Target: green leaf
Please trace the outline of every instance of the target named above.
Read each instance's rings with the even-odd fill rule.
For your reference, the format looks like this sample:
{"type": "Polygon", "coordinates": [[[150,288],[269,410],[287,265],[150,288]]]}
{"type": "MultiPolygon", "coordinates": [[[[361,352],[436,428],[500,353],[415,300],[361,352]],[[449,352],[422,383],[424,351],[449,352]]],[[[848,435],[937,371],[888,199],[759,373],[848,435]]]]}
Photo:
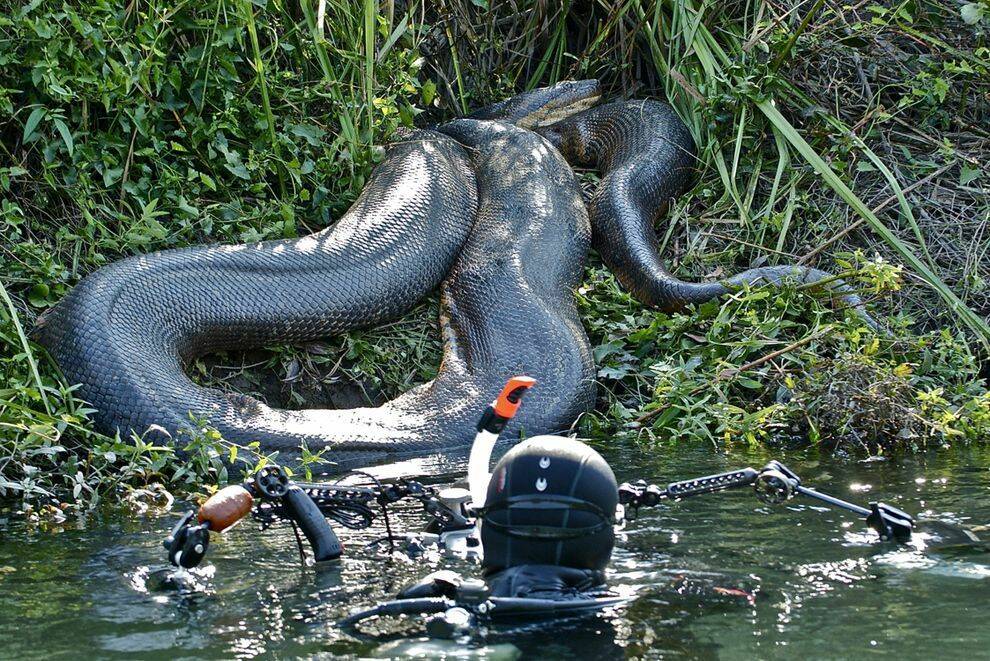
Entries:
{"type": "Polygon", "coordinates": [[[48,298],[50,291],[49,286],[43,283],[38,283],[31,287],[28,293],[28,300],[30,304],[36,307],[46,307],[48,304],[48,298]]]}
{"type": "Polygon", "coordinates": [[[304,138],[311,146],[319,146],[320,142],[326,132],[318,126],[307,124],[291,125],[290,132],[295,135],[304,138]]]}
{"type": "Polygon", "coordinates": [[[240,162],[233,164],[228,163],[224,165],[231,173],[240,178],[246,180],[250,180],[250,174],[245,165],[240,162]]]}
{"type": "Polygon", "coordinates": [[[47,110],[43,107],[36,107],[30,114],[26,122],[25,122],[22,142],[27,142],[34,133],[38,125],[45,115],[47,110]]]}
{"type": "Polygon", "coordinates": [[[54,125],[60,134],[66,146],[67,151],[70,157],[73,155],[74,149],[73,137],[67,125],[61,118],[55,117],[53,120],[54,125]]]}
{"type": "Polygon", "coordinates": [[[629,368],[625,366],[605,366],[598,371],[598,375],[603,378],[618,380],[623,379],[631,373],[629,368]]]}
{"type": "Polygon", "coordinates": [[[959,185],[966,186],[981,176],[981,171],[978,167],[974,167],[964,164],[961,168],[959,179],[959,185]]]}
{"type": "Polygon", "coordinates": [[[149,202],[143,205],[142,212],[142,220],[150,219],[154,218],[157,214],[155,212],[158,204],[159,198],[152,198],[149,202]]]}
{"type": "Polygon", "coordinates": [[[27,16],[31,12],[42,4],[45,0],[32,0],[22,7],[19,15],[22,17],[27,16]]]}
{"type": "Polygon", "coordinates": [[[421,91],[421,95],[424,105],[428,106],[431,105],[436,95],[436,84],[431,80],[427,80],[422,86],[421,91]]]}
{"type": "Polygon", "coordinates": [[[123,168],[111,168],[104,171],[103,178],[104,185],[110,186],[119,180],[123,172],[123,168]]]}
{"type": "Polygon", "coordinates": [[[970,3],[962,7],[960,11],[961,16],[965,23],[969,25],[975,25],[984,17],[985,7],[980,3],[970,3]]]}
{"type": "Polygon", "coordinates": [[[622,343],[617,341],[614,341],[596,346],[593,350],[593,354],[594,360],[598,363],[600,363],[607,357],[614,354],[620,354],[624,352],[624,348],[622,343]]]}
{"type": "Polygon", "coordinates": [[[180,196],[176,206],[179,209],[191,217],[198,217],[200,212],[198,208],[189,203],[189,202],[185,196],[180,196]]]}

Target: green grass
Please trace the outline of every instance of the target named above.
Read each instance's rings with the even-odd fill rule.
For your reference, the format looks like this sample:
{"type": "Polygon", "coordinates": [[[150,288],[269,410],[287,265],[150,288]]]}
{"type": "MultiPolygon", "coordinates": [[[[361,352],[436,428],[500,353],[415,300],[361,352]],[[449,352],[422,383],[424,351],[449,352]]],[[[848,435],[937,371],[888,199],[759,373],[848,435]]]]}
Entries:
{"type": "MultiPolygon", "coordinates": [[[[89,506],[154,481],[182,489],[219,477],[231,449],[205,427],[189,464],[136,439],[107,439],[88,430],[86,404],[76,400],[48,357],[27,338],[34,319],[86,274],[121,256],[208,241],[241,242],[303,235],[333,222],[356,196],[397,128],[432,123],[516,91],[567,78],[598,77],[610,93],[668,98],[689,126],[699,148],[699,182],[658,229],[664,253],[678,274],[688,278],[719,277],[758,264],[800,262],[850,275],[897,338],[880,338],[816,300],[814,291],[746,292],[683,315],[659,315],[630,299],[593,257],[578,301],[595,346],[602,395],[596,412],[581,422],[580,431],[600,439],[631,437],[645,444],[683,442],[775,442],[795,438],[854,451],[879,452],[978,439],[990,424],[980,362],[988,349],[990,298],[986,229],[990,224],[990,12],[984,0],[964,6],[946,2],[803,3],[601,0],[591,3],[488,3],[483,0],[428,3],[232,0],[128,3],[118,0],[52,5],[33,0],[0,17],[0,497],[24,506],[89,506]]],[[[224,357],[231,371],[204,360],[193,369],[199,380],[260,393],[277,405],[306,406],[337,384],[355,382],[372,403],[431,377],[440,357],[433,301],[400,323],[302,348],[277,348],[259,357],[224,357]]]]}

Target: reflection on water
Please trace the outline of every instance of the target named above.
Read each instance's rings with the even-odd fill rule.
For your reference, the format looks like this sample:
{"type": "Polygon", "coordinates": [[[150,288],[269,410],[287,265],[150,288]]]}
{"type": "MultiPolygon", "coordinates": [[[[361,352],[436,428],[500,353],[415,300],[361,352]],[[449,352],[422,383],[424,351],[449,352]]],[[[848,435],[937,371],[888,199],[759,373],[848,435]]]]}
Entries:
{"type": "MultiPolygon", "coordinates": [[[[165,570],[160,542],[176,518],[113,514],[51,534],[32,531],[15,522],[0,530],[0,645],[5,658],[39,658],[85,651],[97,657],[141,658],[318,657],[419,655],[455,658],[618,658],[632,656],[695,658],[851,658],[874,652],[910,657],[983,655],[990,644],[983,607],[990,584],[990,552],[956,537],[938,521],[974,527],[990,522],[990,450],[964,450],[889,461],[833,460],[807,455],[781,457],[809,484],[853,500],[879,499],[935,520],[911,546],[883,545],[853,516],[796,500],[775,508],[762,505],[747,491],[708,496],[644,511],[621,532],[609,576],[612,586],[636,596],[629,604],[600,615],[555,622],[498,626],[457,642],[424,640],[415,620],[373,624],[380,638],[357,639],[339,632],[333,622],[358,607],[371,605],[433,569],[448,567],[467,574],[475,569],[465,561],[385,555],[361,550],[382,531],[340,532],[348,553],[339,567],[320,570],[300,568],[291,530],[280,526],[261,535],[248,523],[213,541],[206,566],[180,574],[165,570]]],[[[709,448],[676,447],[649,452],[607,453],[621,481],[640,477],[665,482],[746,465],[761,466],[770,456],[761,452],[714,455],[709,448]]],[[[433,458],[375,472],[458,478],[464,461],[433,458]]],[[[415,527],[421,520],[414,505],[397,513],[398,526],[415,527]]]]}

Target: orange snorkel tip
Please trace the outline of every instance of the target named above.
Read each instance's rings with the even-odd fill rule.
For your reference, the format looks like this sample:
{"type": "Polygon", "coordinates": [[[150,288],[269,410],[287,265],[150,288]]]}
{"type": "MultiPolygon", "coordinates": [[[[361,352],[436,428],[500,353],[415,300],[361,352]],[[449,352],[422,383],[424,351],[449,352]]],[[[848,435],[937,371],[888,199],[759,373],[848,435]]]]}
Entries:
{"type": "Polygon", "coordinates": [[[521,403],[522,398],[526,391],[535,386],[536,380],[527,376],[514,376],[509,379],[494,403],[494,411],[497,416],[507,419],[511,419],[517,411],[521,403]]]}

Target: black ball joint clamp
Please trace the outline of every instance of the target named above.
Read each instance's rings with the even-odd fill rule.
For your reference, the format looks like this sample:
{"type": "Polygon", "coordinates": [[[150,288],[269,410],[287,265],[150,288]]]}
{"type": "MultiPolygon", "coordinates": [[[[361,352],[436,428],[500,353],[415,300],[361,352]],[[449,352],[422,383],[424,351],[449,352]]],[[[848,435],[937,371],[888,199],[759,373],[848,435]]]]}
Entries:
{"type": "MultiPolygon", "coordinates": [[[[198,566],[205,556],[210,544],[210,521],[199,521],[196,512],[191,510],[182,516],[162,543],[167,553],[168,561],[174,566],[188,569],[198,566]]],[[[258,471],[252,479],[243,485],[251,494],[270,501],[279,500],[287,494],[290,484],[288,476],[280,467],[270,466],[258,471]]]]}
{"type": "Polygon", "coordinates": [[[163,542],[169,562],[174,566],[188,569],[197,566],[203,559],[209,546],[210,539],[208,523],[197,523],[195,511],[188,511],[178,522],[163,542]]]}
{"type": "Polygon", "coordinates": [[[865,518],[867,525],[878,533],[882,541],[894,540],[901,543],[909,543],[916,523],[909,514],[893,506],[880,502],[871,502],[868,509],[802,485],[798,475],[778,461],[771,461],[759,471],[749,467],[668,484],[664,487],[648,484],[643,480],[622,484],[619,488],[619,500],[629,514],[635,515],[637,508],[655,506],[665,500],[677,500],[698,495],[715,493],[734,488],[752,486],[757,497],[762,502],[775,505],[783,503],[797,495],[802,495],[857,514],[865,518]]]}

